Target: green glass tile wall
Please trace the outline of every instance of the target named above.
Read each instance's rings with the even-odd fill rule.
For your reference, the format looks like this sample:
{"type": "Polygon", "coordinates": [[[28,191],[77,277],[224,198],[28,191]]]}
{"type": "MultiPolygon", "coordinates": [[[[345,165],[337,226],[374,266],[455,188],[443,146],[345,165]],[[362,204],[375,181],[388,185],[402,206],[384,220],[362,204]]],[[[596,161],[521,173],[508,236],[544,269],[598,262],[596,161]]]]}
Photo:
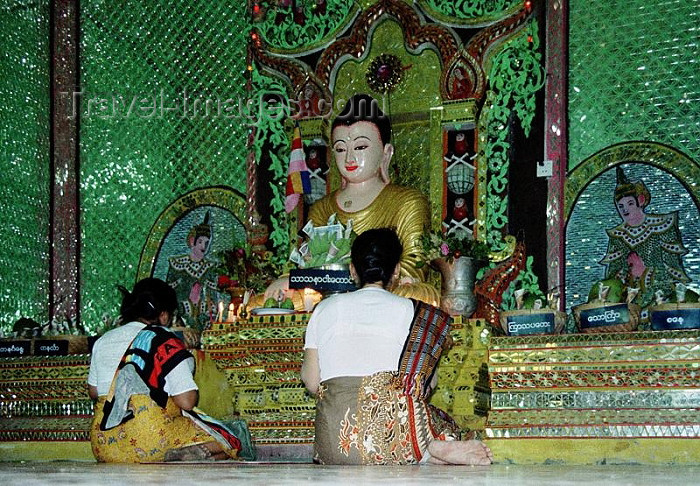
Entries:
{"type": "Polygon", "coordinates": [[[239,103],[245,103],[246,38],[247,27],[245,2],[202,2],[175,0],[106,2],[98,0],[81,1],[81,67],[82,91],[80,95],[81,133],[81,171],[80,176],[82,248],[81,269],[81,312],[84,325],[93,329],[105,313],[116,315],[119,299],[115,285],[133,286],[141,252],[150,229],[160,213],[178,197],[194,189],[225,184],[245,194],[245,165],[247,126],[238,114],[239,103]]]}
{"type": "Polygon", "coordinates": [[[641,140],[660,142],[674,147],[700,162],[700,0],[636,0],[597,2],[593,5],[589,0],[570,0],[569,76],[569,170],[587,157],[608,146],[624,141],[641,140]]]}
{"type": "Polygon", "coordinates": [[[5,1],[0,8],[0,100],[0,178],[0,237],[4,243],[0,261],[0,330],[7,332],[19,317],[26,316],[43,323],[48,317],[49,279],[49,201],[50,195],[49,146],[49,0],[34,1],[5,1]]]}

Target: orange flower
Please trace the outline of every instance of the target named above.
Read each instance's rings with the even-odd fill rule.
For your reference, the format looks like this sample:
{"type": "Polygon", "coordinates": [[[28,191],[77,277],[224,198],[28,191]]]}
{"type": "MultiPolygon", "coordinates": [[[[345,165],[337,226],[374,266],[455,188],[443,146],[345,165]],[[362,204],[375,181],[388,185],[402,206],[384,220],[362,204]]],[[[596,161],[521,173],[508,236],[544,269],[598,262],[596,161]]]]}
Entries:
{"type": "Polygon", "coordinates": [[[340,439],[339,444],[339,448],[346,456],[349,454],[349,450],[352,443],[352,442],[349,437],[345,437],[341,436],[340,439]]]}

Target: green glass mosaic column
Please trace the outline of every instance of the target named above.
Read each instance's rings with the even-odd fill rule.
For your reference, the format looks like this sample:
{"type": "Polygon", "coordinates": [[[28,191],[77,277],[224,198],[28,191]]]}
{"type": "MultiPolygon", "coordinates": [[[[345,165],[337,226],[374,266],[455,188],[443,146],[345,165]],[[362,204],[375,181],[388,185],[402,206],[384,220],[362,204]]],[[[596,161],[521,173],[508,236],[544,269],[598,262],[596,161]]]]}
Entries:
{"type": "Polygon", "coordinates": [[[0,99],[0,178],[0,235],[4,244],[0,261],[0,330],[6,333],[20,316],[29,317],[43,324],[48,318],[49,281],[49,182],[49,0],[35,1],[5,1],[0,8],[0,99]]]}

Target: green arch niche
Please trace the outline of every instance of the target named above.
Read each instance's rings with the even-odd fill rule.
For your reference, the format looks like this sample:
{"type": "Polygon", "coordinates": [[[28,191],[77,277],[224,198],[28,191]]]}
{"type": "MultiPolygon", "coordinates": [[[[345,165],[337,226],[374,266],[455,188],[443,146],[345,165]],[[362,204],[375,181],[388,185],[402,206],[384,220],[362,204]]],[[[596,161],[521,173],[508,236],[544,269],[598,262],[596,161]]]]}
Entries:
{"type": "Polygon", "coordinates": [[[240,226],[230,228],[231,232],[236,234],[236,238],[245,240],[246,202],[245,196],[231,188],[222,186],[215,187],[201,188],[187,193],[178,198],[161,213],[151,228],[140,257],[137,275],[138,280],[154,275],[156,264],[159,259],[161,251],[168,235],[177,228],[178,223],[193,212],[205,208],[215,208],[230,213],[232,221],[240,223],[240,226]]]}

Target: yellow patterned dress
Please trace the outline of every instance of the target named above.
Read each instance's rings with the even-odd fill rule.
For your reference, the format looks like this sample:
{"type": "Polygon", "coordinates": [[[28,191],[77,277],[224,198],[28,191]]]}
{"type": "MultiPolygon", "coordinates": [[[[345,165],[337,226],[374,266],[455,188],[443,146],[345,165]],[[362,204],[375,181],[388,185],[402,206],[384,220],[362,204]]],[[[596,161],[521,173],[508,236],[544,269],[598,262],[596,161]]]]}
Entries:
{"type": "Polygon", "coordinates": [[[95,404],[90,436],[93,453],[98,462],[130,463],[151,462],[162,462],[167,451],[207,442],[217,441],[229,457],[236,458],[242,444],[228,427],[196,409],[189,411],[179,408],[165,390],[166,378],[177,370],[184,373],[177,365],[192,357],[182,341],[175,334],[160,326],[148,325],[138,332],[122,357],[112,381],[109,393],[99,397],[95,404]]]}
{"type": "MultiPolygon", "coordinates": [[[[163,462],[166,450],[212,441],[212,437],[203,429],[197,426],[190,418],[183,416],[180,408],[169,398],[165,408],[161,408],[149,395],[132,395],[128,407],[134,414],[134,418],[109,430],[100,430],[100,424],[103,419],[103,409],[106,397],[100,397],[95,405],[95,412],[91,427],[91,444],[94,456],[100,462],[123,463],[163,462]]],[[[236,458],[236,449],[231,449],[229,456],[236,458]]]]}

